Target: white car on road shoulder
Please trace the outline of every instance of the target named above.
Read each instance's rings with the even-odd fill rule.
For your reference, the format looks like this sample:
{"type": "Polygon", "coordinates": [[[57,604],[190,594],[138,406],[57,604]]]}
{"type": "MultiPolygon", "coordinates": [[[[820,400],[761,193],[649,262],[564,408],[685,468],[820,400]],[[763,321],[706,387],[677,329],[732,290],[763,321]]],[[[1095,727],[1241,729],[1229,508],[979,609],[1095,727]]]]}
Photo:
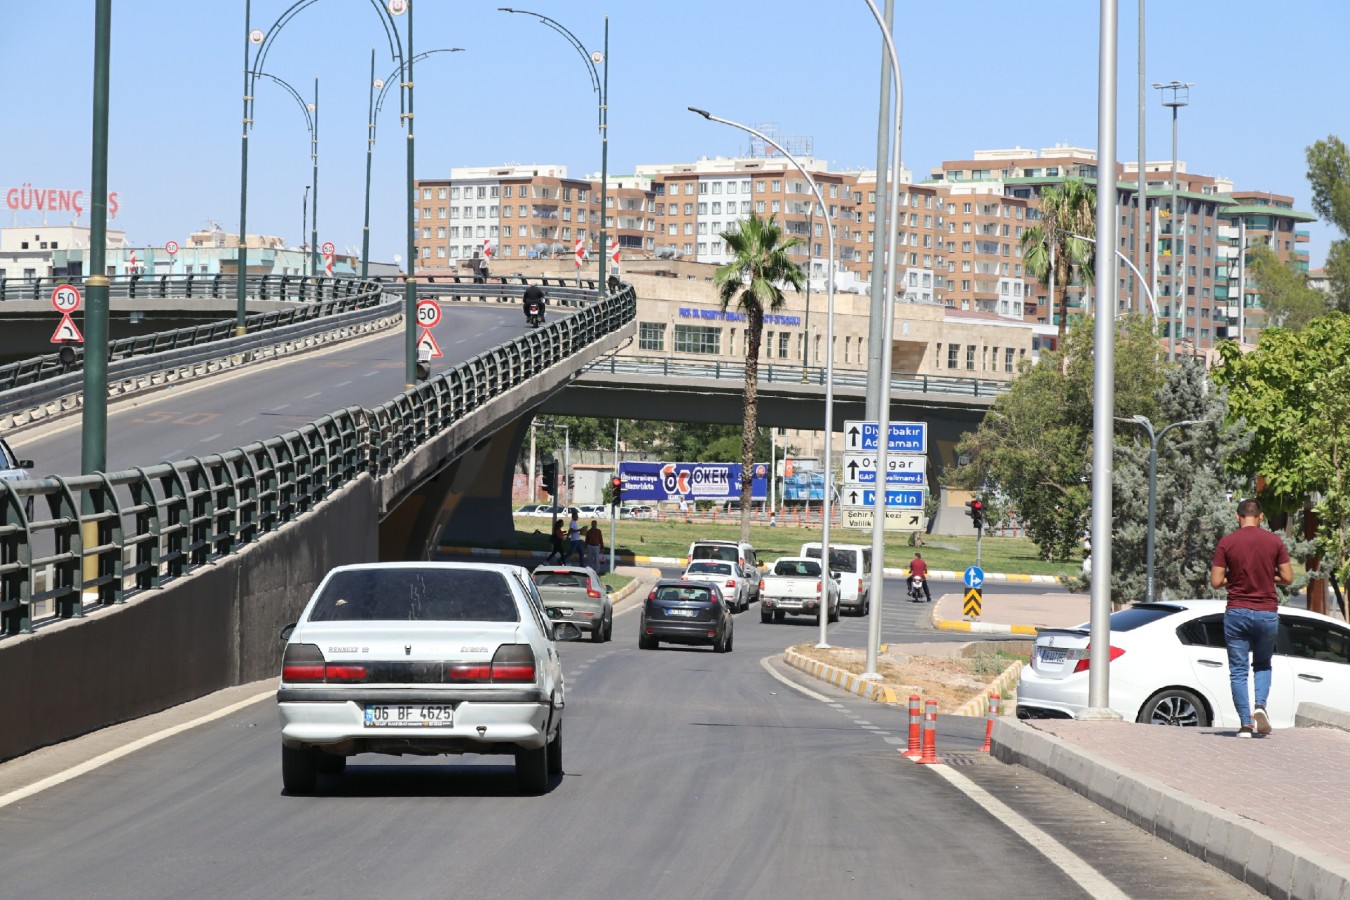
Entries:
{"type": "MultiPolygon", "coordinates": [[[[1224,600],[1184,600],[1134,604],[1111,615],[1109,706],[1130,722],[1237,729],[1240,724],[1232,699],[1223,630],[1224,600]]],[[[1298,608],[1281,607],[1267,713],[1275,728],[1292,727],[1299,703],[1312,702],[1350,712],[1350,628],[1337,620],[1298,608]]],[[[1018,718],[1074,718],[1088,707],[1089,625],[1065,629],[1040,629],[1032,651],[1031,665],[1023,670],[1017,696],[1018,718]]]]}
{"type": "Polygon", "coordinates": [[[518,784],[525,793],[542,793],[561,771],[564,682],[555,640],[579,640],[582,632],[573,623],[551,623],[527,570],[514,565],[438,562],[360,564],[335,568],[320,583],[294,626],[287,627],[278,699],[281,724],[283,785],[290,794],[312,792],[319,774],[340,775],[347,757],[362,753],[429,755],[473,753],[514,755],[518,784]]]}

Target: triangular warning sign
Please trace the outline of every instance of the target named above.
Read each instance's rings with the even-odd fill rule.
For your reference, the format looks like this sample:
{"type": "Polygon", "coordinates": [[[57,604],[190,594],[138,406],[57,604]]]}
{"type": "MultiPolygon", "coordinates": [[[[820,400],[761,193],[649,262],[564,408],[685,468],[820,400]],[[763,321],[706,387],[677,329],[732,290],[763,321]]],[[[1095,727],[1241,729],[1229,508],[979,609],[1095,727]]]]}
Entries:
{"type": "Polygon", "coordinates": [[[71,318],[69,314],[63,314],[62,319],[51,338],[51,343],[76,342],[83,343],[83,336],[71,318]]]}
{"type": "Polygon", "coordinates": [[[432,358],[442,358],[443,354],[437,342],[429,329],[423,328],[418,340],[418,345],[419,349],[429,346],[432,358]]]}

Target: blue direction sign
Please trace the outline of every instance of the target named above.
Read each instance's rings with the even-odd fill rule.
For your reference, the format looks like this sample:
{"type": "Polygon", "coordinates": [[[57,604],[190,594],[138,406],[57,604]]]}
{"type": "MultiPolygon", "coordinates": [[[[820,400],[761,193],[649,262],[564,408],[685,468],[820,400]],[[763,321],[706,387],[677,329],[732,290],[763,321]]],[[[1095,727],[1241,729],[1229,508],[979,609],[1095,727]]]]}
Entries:
{"type": "MultiPolygon", "coordinates": [[[[927,452],[927,423],[917,422],[889,422],[887,453],[912,453],[923,454],[927,452]]],[[[879,423],[875,421],[851,420],[845,422],[845,451],[876,451],[879,447],[879,423]]]]}
{"type": "MultiPolygon", "coordinates": [[[[925,472],[919,471],[888,471],[886,481],[888,486],[916,485],[921,486],[926,484],[925,472]]],[[[876,470],[859,470],[857,474],[857,483],[873,486],[876,484],[876,470]]]]}
{"type": "MultiPolygon", "coordinates": [[[[921,509],[924,504],[924,490],[886,490],[885,495],[885,505],[894,508],[921,509]]],[[[861,491],[862,497],[862,504],[866,506],[875,506],[877,502],[876,496],[878,492],[874,489],[865,489],[861,491]]]]}
{"type": "Polygon", "coordinates": [[[964,583],[967,588],[977,589],[981,588],[985,580],[985,576],[983,570],[977,566],[971,566],[965,570],[963,580],[964,583]]]}

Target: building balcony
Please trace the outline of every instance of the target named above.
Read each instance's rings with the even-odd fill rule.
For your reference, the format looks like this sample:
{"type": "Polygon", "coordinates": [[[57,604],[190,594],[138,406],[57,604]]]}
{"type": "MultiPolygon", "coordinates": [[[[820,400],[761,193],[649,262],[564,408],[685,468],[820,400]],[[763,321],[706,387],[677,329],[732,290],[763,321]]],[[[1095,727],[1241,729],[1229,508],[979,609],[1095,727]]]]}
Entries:
{"type": "Polygon", "coordinates": [[[1310,241],[1310,231],[1306,230],[1295,230],[1295,241],[1298,243],[1304,243],[1310,241]]]}

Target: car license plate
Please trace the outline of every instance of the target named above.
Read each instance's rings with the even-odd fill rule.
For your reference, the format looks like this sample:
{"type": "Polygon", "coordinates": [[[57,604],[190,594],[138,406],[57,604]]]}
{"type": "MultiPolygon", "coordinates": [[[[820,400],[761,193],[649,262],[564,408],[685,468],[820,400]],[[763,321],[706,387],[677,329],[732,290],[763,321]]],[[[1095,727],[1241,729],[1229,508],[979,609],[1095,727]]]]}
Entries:
{"type": "Polygon", "coordinates": [[[1046,663],[1055,664],[1064,662],[1067,656],[1067,649],[1061,648],[1042,648],[1040,652],[1040,658],[1042,663],[1046,663]]]}
{"type": "Polygon", "coordinates": [[[453,723],[453,707],[449,705],[365,705],[364,726],[371,727],[451,727],[453,723]]]}
{"type": "Polygon", "coordinates": [[[573,616],[574,610],[570,608],[555,608],[558,613],[561,617],[567,618],[573,616]]]}
{"type": "Polygon", "coordinates": [[[691,618],[697,615],[697,610],[687,609],[667,609],[667,615],[691,618]]]}

